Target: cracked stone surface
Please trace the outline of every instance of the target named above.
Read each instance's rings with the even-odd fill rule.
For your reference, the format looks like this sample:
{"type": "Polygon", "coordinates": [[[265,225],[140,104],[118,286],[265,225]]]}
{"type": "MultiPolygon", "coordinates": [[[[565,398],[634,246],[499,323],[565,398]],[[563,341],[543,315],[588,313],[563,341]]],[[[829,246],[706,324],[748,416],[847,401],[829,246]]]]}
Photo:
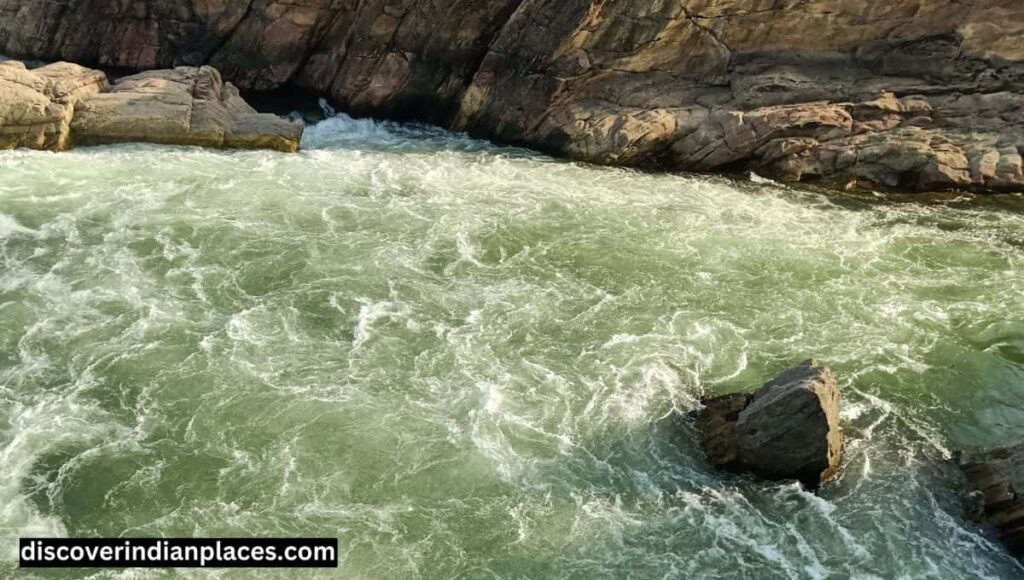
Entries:
{"type": "Polygon", "coordinates": [[[104,73],[69,63],[55,63],[29,71],[23,63],[15,61],[0,62],[0,149],[23,147],[53,150],[66,150],[70,143],[70,125],[76,105],[86,95],[99,92],[108,88],[107,79],[104,73]]]}
{"type": "Polygon", "coordinates": [[[240,149],[268,149],[290,152],[298,151],[303,125],[271,114],[260,114],[246,103],[232,84],[223,82],[220,73],[213,67],[203,66],[147,71],[118,80],[110,90],[90,95],[82,99],[76,109],[71,125],[75,142],[86,145],[125,142],[144,142],[240,149]]]}
{"type": "Polygon", "coordinates": [[[192,145],[222,148],[269,149],[291,152],[298,150],[304,126],[275,115],[258,113],[242,99],[236,87],[223,81],[218,71],[208,66],[148,71],[120,79],[111,87],[104,72],[61,61],[31,70],[19,61],[0,62],[0,149],[24,147],[47,150],[65,150],[73,144],[96,144],[134,142],[192,145]]]}
{"type": "Polygon", "coordinates": [[[213,64],[240,87],[265,90],[291,84],[326,94],[351,113],[431,122],[484,137],[597,163],[698,171],[750,171],[785,180],[820,180],[846,185],[913,190],[1024,190],[1024,5],[1018,0],[899,0],[865,3],[834,0],[242,0],[235,2],[205,0],[0,0],[0,53],[138,69],[213,64]]]}

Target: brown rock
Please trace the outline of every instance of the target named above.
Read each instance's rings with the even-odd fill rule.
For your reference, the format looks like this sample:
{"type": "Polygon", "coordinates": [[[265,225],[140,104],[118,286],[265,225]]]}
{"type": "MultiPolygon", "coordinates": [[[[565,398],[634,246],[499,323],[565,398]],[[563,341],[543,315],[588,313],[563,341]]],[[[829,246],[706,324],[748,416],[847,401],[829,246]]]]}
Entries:
{"type": "Polygon", "coordinates": [[[703,401],[704,407],[697,415],[697,427],[701,435],[701,445],[704,450],[708,460],[713,466],[728,468],[738,464],[738,436],[736,424],[740,414],[750,403],[752,396],[745,394],[731,394],[703,401]]]}
{"type": "Polygon", "coordinates": [[[835,378],[829,370],[810,359],[765,384],[753,395],[729,395],[709,400],[698,414],[697,425],[702,435],[702,446],[709,461],[714,466],[740,472],[749,472],[763,478],[776,480],[795,479],[813,489],[834,476],[838,470],[842,447],[841,429],[838,424],[840,394],[835,378]]]}
{"type": "Polygon", "coordinates": [[[233,85],[223,83],[217,69],[203,66],[145,72],[119,80],[109,92],[90,95],[80,102],[71,125],[76,143],[91,144],[134,142],[192,145],[222,148],[264,148],[292,152],[298,149],[303,129],[302,125],[268,114],[260,114],[247,105],[233,85]]]}
{"type": "Polygon", "coordinates": [[[46,0],[0,0],[0,52],[138,69],[213,64],[241,87],[265,90],[293,84],[329,95],[348,112],[438,123],[481,136],[593,162],[668,169],[757,172],[788,180],[824,181],[911,190],[1024,190],[1024,5],[1019,0],[851,2],[847,0],[767,2],[760,0],[347,0],[176,0],[121,2],[46,0]]]}
{"type": "Polygon", "coordinates": [[[993,527],[997,538],[1017,557],[1024,557],[1024,442],[961,459],[959,463],[971,491],[970,497],[977,503],[973,507],[974,516],[993,527]]]}

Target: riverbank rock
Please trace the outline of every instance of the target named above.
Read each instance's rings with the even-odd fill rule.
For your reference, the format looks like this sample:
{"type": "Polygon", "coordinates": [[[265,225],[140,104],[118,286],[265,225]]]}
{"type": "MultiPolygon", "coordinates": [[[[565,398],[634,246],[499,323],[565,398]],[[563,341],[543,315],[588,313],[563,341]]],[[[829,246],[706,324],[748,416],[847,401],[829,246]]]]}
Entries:
{"type": "Polygon", "coordinates": [[[304,125],[270,114],[258,113],[243,100],[235,86],[223,82],[218,71],[211,67],[184,67],[146,72],[120,79],[111,87],[104,73],[64,61],[29,70],[21,61],[0,61],[0,150],[21,147],[58,151],[67,149],[73,144],[84,145],[129,142],[193,145],[220,148],[267,149],[291,152],[298,150],[304,125]]]}
{"type": "Polygon", "coordinates": [[[969,499],[972,505],[968,506],[973,517],[993,527],[996,536],[1015,557],[1024,558],[1024,442],[978,454],[960,458],[958,463],[967,480],[970,491],[969,499]]]}
{"type": "Polygon", "coordinates": [[[75,141],[82,144],[99,144],[125,142],[145,142],[169,144],[195,145],[218,148],[267,149],[292,152],[298,149],[304,125],[270,114],[259,114],[243,100],[234,86],[223,82],[218,70],[205,66],[151,71],[119,79],[109,91],[90,95],[80,101],[71,125],[75,141]]]}
{"type": "Polygon", "coordinates": [[[30,70],[22,63],[17,61],[0,61],[0,149],[24,147],[37,149],[64,150],[70,145],[70,124],[78,101],[84,96],[101,92],[108,87],[107,79],[104,73],[69,63],[56,63],[30,70]]]}
{"type": "Polygon", "coordinates": [[[243,89],[268,90],[295,85],[332,98],[343,110],[358,115],[431,122],[482,137],[597,163],[675,170],[750,172],[789,181],[820,181],[899,190],[1024,191],[1024,4],[1017,0],[893,0],[888,2],[721,0],[427,0],[340,2],[325,0],[175,0],[106,3],[101,11],[93,3],[58,0],[0,0],[0,52],[139,70],[212,64],[243,89]]]}
{"type": "Polygon", "coordinates": [[[795,479],[814,490],[837,473],[841,456],[842,440],[839,424],[840,394],[835,377],[829,370],[810,359],[764,385],[753,394],[732,394],[704,401],[704,408],[697,413],[697,427],[701,434],[701,443],[709,462],[714,466],[738,472],[748,472],[770,480],[795,479]]]}

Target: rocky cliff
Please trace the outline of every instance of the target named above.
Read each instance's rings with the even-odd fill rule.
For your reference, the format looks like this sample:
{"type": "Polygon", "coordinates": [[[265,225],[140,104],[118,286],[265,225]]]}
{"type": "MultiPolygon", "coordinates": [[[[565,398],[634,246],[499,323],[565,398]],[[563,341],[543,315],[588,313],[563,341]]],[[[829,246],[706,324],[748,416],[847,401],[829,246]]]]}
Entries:
{"type": "Polygon", "coordinates": [[[1018,0],[898,0],[857,2],[837,0],[0,0],[0,53],[139,70],[211,63],[241,87],[264,90],[292,84],[326,94],[354,114],[429,121],[485,137],[601,163],[709,171],[754,171],[790,180],[823,180],[914,189],[960,188],[1005,190],[1024,189],[1024,4],[1018,0]]]}

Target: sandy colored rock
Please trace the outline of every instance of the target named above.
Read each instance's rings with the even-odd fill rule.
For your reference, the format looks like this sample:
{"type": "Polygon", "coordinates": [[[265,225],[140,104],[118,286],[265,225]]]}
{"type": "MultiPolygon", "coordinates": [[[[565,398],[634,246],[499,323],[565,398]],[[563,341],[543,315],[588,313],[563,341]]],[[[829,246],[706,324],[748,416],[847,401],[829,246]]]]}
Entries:
{"type": "Polygon", "coordinates": [[[297,151],[304,126],[273,115],[257,113],[243,100],[234,86],[222,82],[220,74],[213,67],[181,67],[171,70],[150,71],[121,79],[111,88],[104,73],[66,62],[59,62],[31,70],[19,61],[0,61],[0,148],[24,147],[51,150],[64,150],[73,144],[96,144],[134,141],[232,148],[264,148],[285,151],[297,151]]]}
{"type": "Polygon", "coordinates": [[[121,79],[107,92],[91,95],[81,101],[71,123],[76,144],[97,144],[127,142],[144,142],[203,146],[221,148],[264,148],[290,152],[297,151],[303,130],[302,125],[270,114],[258,114],[241,97],[233,85],[223,83],[217,69],[205,67],[180,67],[168,70],[149,71],[121,79]]]}
{"type": "Polygon", "coordinates": [[[84,96],[104,90],[107,86],[106,76],[101,72],[88,69],[74,64],[61,62],[30,70],[23,63],[16,61],[0,62],[0,149],[23,147],[50,150],[65,150],[70,144],[69,126],[78,101],[84,96]]]}
{"type": "Polygon", "coordinates": [[[910,190],[958,189],[1024,191],[1024,5],[1018,0],[991,0],[984,2],[894,0],[890,2],[718,0],[367,0],[338,2],[330,0],[172,0],[103,4],[57,0],[0,0],[0,52],[136,69],[212,64],[243,88],[265,90],[293,84],[331,96],[343,109],[357,114],[433,122],[484,137],[592,162],[677,170],[754,172],[785,180],[838,182],[910,190]]]}
{"type": "Polygon", "coordinates": [[[810,359],[764,385],[752,395],[740,394],[718,397],[704,402],[704,407],[697,415],[697,424],[705,454],[712,465],[738,472],[749,472],[763,478],[774,480],[794,479],[813,489],[837,474],[841,457],[842,437],[839,425],[840,394],[835,378],[829,370],[810,359]]]}

